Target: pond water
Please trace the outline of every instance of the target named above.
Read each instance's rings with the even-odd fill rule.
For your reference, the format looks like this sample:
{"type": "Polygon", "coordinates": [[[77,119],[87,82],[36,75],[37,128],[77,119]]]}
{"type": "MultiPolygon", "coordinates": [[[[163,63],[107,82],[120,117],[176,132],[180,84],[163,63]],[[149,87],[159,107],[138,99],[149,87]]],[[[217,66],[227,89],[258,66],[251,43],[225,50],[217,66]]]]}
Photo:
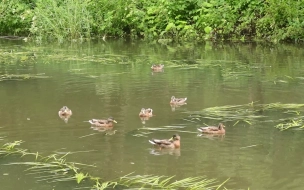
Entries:
{"type": "MultiPolygon", "coordinates": [[[[254,119],[238,117],[237,108],[234,117],[220,116],[207,116],[202,110],[213,107],[253,104],[269,104],[279,102],[283,104],[302,104],[304,100],[304,61],[303,45],[278,45],[247,43],[220,44],[204,43],[165,44],[116,40],[86,42],[81,44],[76,43],[37,45],[20,41],[0,40],[0,72],[1,76],[0,87],[0,142],[12,142],[16,140],[23,140],[21,147],[43,155],[73,153],[67,156],[67,160],[95,166],[85,167],[85,171],[108,180],[132,173],[142,175],[146,174],[174,176],[179,179],[198,176],[205,176],[210,179],[215,178],[220,183],[230,178],[224,185],[227,189],[264,189],[271,190],[302,189],[304,184],[304,137],[304,131],[295,128],[282,131],[275,127],[282,119],[289,117],[301,117],[303,109],[271,110],[267,112],[260,111],[258,115],[263,117],[254,119]],[[172,151],[161,151],[153,148],[147,141],[152,138],[170,138],[175,132],[181,136],[181,149],[172,151]],[[105,131],[93,129],[87,121],[93,118],[108,118],[110,115],[118,122],[112,130],[105,131]],[[226,136],[202,135],[196,131],[199,126],[217,125],[222,121],[226,127],[226,136]],[[173,109],[169,103],[172,95],[179,97],[188,97],[187,104],[173,109]],[[73,112],[67,123],[58,117],[58,111],[64,105],[68,106],[73,112]],[[142,107],[153,109],[154,116],[143,122],[138,115],[142,107]],[[152,72],[150,66],[155,63],[165,65],[163,72],[152,72]]],[[[6,157],[0,159],[0,184],[7,189],[72,189],[77,187],[76,182],[62,182],[52,183],[38,180],[37,176],[28,175],[23,166],[8,166],[3,164],[20,161],[20,157],[6,157]]]]}

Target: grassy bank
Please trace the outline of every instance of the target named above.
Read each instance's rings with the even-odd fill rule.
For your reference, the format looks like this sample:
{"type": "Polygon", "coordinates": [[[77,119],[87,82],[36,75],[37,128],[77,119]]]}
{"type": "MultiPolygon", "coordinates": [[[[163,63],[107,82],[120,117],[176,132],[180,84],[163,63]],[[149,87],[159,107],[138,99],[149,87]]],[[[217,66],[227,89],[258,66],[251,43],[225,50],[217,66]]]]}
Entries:
{"type": "Polygon", "coordinates": [[[56,39],[60,41],[67,39],[71,40],[95,37],[126,37],[152,39],[189,40],[222,40],[226,39],[235,40],[244,40],[248,39],[263,40],[267,40],[275,42],[286,40],[301,41],[304,39],[304,1],[299,1],[255,0],[251,1],[245,0],[236,1],[226,0],[218,1],[206,0],[178,0],[174,1],[164,0],[157,1],[139,0],[115,0],[111,1],[103,0],[58,0],[54,1],[50,0],[3,0],[0,4],[0,35],[17,35],[30,36],[39,41],[47,39],[56,39]]]}

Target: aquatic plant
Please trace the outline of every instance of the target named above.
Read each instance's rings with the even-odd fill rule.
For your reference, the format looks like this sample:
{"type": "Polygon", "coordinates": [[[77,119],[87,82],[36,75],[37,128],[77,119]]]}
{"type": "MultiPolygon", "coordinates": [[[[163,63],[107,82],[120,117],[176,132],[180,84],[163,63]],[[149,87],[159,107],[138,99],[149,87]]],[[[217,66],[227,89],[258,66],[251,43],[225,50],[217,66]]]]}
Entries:
{"type": "Polygon", "coordinates": [[[253,102],[252,103],[240,105],[231,105],[221,106],[206,108],[200,111],[188,111],[189,117],[184,119],[191,122],[196,122],[200,121],[204,119],[216,120],[226,122],[230,121],[234,122],[233,126],[238,125],[240,121],[250,124],[261,122],[278,123],[275,127],[284,130],[296,127],[300,128],[304,128],[302,121],[303,117],[299,114],[304,110],[304,104],[287,104],[279,103],[261,104],[257,104],[253,102]],[[282,115],[289,115],[284,117],[280,116],[280,119],[271,119],[272,115],[268,114],[272,112],[278,112],[282,115]],[[296,115],[290,118],[290,114],[296,115]]]}
{"type": "Polygon", "coordinates": [[[252,106],[252,104],[246,104],[242,105],[236,105],[218,106],[214,107],[206,108],[200,111],[191,111],[185,112],[189,114],[189,118],[192,120],[201,120],[202,118],[207,119],[216,120],[225,122],[226,121],[237,121],[235,122],[243,121],[247,123],[251,124],[257,120],[257,119],[265,117],[265,116],[258,114],[258,113],[252,106]]]}
{"type": "Polygon", "coordinates": [[[86,179],[89,181],[94,183],[93,188],[101,190],[118,186],[122,188],[143,189],[180,189],[197,190],[201,189],[203,190],[220,189],[228,179],[221,184],[216,184],[216,179],[208,179],[204,176],[200,177],[190,177],[180,180],[176,180],[174,176],[169,177],[165,176],[147,175],[135,175],[129,174],[116,179],[107,181],[95,176],[91,176],[90,174],[82,172],[79,166],[86,166],[95,167],[95,166],[66,161],[66,157],[69,153],[62,156],[56,154],[52,154],[44,157],[38,153],[32,153],[27,150],[17,147],[24,141],[17,141],[4,144],[0,149],[0,156],[14,155],[29,156],[33,156],[36,161],[28,162],[13,162],[6,165],[24,165],[28,166],[27,172],[31,174],[39,174],[38,181],[58,182],[63,181],[75,181],[79,184],[86,179]]]}
{"type": "Polygon", "coordinates": [[[281,130],[282,131],[292,128],[294,128],[303,129],[304,127],[303,116],[301,117],[299,117],[286,120],[281,123],[280,123],[274,126],[277,128],[281,130]]]}
{"type": "Polygon", "coordinates": [[[42,73],[38,74],[6,74],[0,75],[0,81],[15,80],[19,80],[19,81],[23,80],[32,79],[39,79],[50,78],[49,76],[45,76],[45,73],[42,73]]]}

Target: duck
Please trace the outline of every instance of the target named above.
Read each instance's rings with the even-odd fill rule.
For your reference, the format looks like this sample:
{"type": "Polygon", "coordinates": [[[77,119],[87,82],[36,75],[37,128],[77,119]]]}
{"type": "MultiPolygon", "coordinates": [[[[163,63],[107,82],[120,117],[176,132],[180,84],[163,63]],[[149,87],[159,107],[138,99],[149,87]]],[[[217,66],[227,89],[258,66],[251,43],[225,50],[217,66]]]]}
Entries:
{"type": "Polygon", "coordinates": [[[221,123],[220,122],[218,126],[214,126],[202,127],[198,128],[198,132],[199,131],[203,133],[214,134],[225,134],[225,128],[224,130],[225,126],[221,123]]]}
{"type": "Polygon", "coordinates": [[[72,114],[71,108],[70,110],[67,106],[64,106],[59,110],[58,115],[61,116],[71,116],[72,114]]]}
{"type": "Polygon", "coordinates": [[[139,117],[151,117],[153,116],[152,112],[154,111],[150,108],[146,108],[148,109],[142,108],[139,114],[139,117]]]}
{"type": "Polygon", "coordinates": [[[187,97],[183,98],[175,98],[175,96],[172,96],[171,99],[170,104],[178,104],[179,105],[186,104],[187,97]]]}
{"type": "Polygon", "coordinates": [[[89,124],[90,122],[92,126],[99,127],[113,127],[113,123],[117,123],[117,121],[115,121],[113,117],[109,117],[108,119],[93,119],[89,120],[89,124]]]}
{"type": "Polygon", "coordinates": [[[177,134],[175,134],[169,139],[162,139],[164,140],[155,139],[149,140],[149,142],[157,147],[162,148],[180,148],[180,141],[181,137],[177,134]]]}
{"type": "Polygon", "coordinates": [[[153,64],[151,67],[152,70],[155,71],[159,71],[163,69],[164,67],[164,65],[162,64],[153,64]]]}

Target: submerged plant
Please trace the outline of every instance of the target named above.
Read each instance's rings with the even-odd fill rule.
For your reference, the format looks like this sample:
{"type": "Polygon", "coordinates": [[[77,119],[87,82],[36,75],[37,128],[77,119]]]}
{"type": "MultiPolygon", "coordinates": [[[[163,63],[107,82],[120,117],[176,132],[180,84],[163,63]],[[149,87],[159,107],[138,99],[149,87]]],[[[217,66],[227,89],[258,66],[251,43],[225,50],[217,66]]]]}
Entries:
{"type": "Polygon", "coordinates": [[[94,183],[94,189],[101,190],[118,186],[122,188],[143,189],[181,189],[198,190],[200,189],[204,190],[219,189],[227,180],[220,185],[215,185],[216,179],[206,179],[206,177],[189,177],[184,179],[178,180],[174,180],[174,176],[169,177],[167,176],[145,175],[132,175],[130,174],[113,180],[107,181],[103,180],[100,178],[92,176],[89,174],[83,174],[77,166],[85,164],[76,163],[72,162],[67,162],[65,158],[68,154],[68,153],[60,157],[56,154],[52,154],[48,156],[44,157],[38,153],[32,153],[25,149],[15,147],[23,142],[21,141],[16,141],[12,143],[7,143],[3,145],[0,149],[0,155],[18,154],[24,156],[35,156],[35,161],[31,162],[17,162],[6,164],[9,165],[25,165],[29,167],[26,171],[32,174],[39,174],[38,181],[58,182],[61,181],[71,181],[75,180],[78,184],[87,179],[94,183]]]}
{"type": "Polygon", "coordinates": [[[242,105],[233,105],[221,106],[206,108],[200,111],[196,111],[188,112],[186,112],[192,115],[188,116],[193,120],[199,120],[202,118],[215,120],[224,121],[237,121],[235,122],[243,121],[247,123],[251,124],[257,120],[257,119],[265,117],[265,116],[257,114],[257,112],[252,105],[253,104],[246,104],[242,105]]]}
{"type": "Polygon", "coordinates": [[[295,119],[291,119],[282,123],[277,124],[275,127],[281,130],[281,131],[286,130],[292,128],[296,128],[303,129],[304,127],[304,123],[302,118],[293,118],[295,119]]]}
{"type": "Polygon", "coordinates": [[[39,74],[6,74],[0,75],[0,81],[14,80],[23,81],[21,80],[34,79],[38,79],[49,78],[49,76],[45,76],[45,74],[43,73],[39,74]]]}
{"type": "Polygon", "coordinates": [[[234,122],[234,126],[240,123],[241,121],[250,124],[261,122],[279,123],[274,127],[284,130],[291,128],[299,127],[300,128],[304,128],[304,123],[302,123],[303,116],[300,115],[303,110],[304,112],[304,104],[286,104],[280,103],[260,104],[256,104],[252,102],[252,103],[240,105],[231,105],[215,107],[206,108],[200,111],[185,112],[189,114],[190,122],[195,122],[200,121],[203,119],[217,120],[225,122],[226,121],[230,121],[234,122]],[[288,114],[288,116],[284,117],[281,116],[279,119],[270,119],[266,120],[265,118],[273,117],[270,112],[279,112],[281,115],[288,114]],[[296,115],[295,117],[290,117],[290,113],[296,115]],[[280,124],[279,122],[284,122],[280,124]]]}

